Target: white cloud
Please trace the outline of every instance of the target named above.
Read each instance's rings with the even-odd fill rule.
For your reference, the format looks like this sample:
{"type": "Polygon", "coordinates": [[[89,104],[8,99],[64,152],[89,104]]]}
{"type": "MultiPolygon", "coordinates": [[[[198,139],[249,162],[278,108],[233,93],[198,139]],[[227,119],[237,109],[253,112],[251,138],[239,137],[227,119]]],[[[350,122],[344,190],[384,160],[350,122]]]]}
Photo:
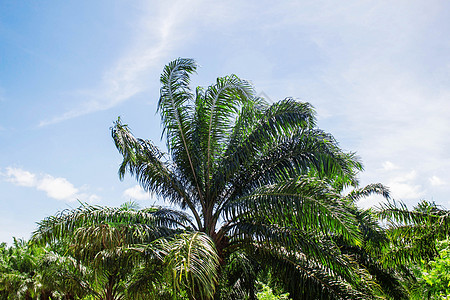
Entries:
{"type": "Polygon", "coordinates": [[[90,203],[96,203],[100,202],[101,199],[102,198],[97,195],[93,194],[81,193],[79,196],[80,199],[86,199],[84,200],[90,203]]]}
{"type": "Polygon", "coordinates": [[[403,174],[395,178],[395,181],[400,182],[409,182],[415,180],[418,176],[417,171],[413,170],[411,171],[403,174]]]}
{"type": "Polygon", "coordinates": [[[123,192],[123,197],[128,199],[141,200],[147,200],[151,199],[151,197],[150,193],[147,192],[142,189],[139,185],[136,185],[132,187],[127,189],[123,192]]]}
{"type": "Polygon", "coordinates": [[[389,186],[392,192],[393,198],[403,200],[407,199],[408,200],[414,200],[418,201],[421,197],[425,195],[425,191],[422,190],[422,186],[420,185],[413,185],[409,183],[392,181],[394,182],[389,182],[389,186]]]}
{"type": "Polygon", "coordinates": [[[8,181],[20,186],[32,187],[36,185],[37,181],[36,179],[36,175],[24,170],[16,168],[8,167],[6,169],[6,174],[3,174],[7,177],[7,181],[8,181]]]}
{"type": "Polygon", "coordinates": [[[49,198],[65,201],[74,201],[78,200],[91,202],[98,201],[100,198],[95,194],[79,193],[79,189],[77,188],[65,178],[59,177],[54,177],[48,174],[42,174],[38,175],[19,168],[7,167],[6,172],[1,174],[6,178],[7,181],[20,186],[31,187],[46,193],[49,198]]]}
{"type": "Polygon", "coordinates": [[[44,177],[40,179],[36,187],[39,190],[45,191],[47,193],[48,197],[53,198],[58,200],[71,199],[75,199],[78,191],[71,183],[64,178],[56,178],[49,175],[45,175],[44,177]]]}
{"type": "Polygon", "coordinates": [[[442,179],[435,175],[433,175],[433,176],[429,178],[429,181],[432,186],[440,186],[445,185],[445,183],[442,179]]]}

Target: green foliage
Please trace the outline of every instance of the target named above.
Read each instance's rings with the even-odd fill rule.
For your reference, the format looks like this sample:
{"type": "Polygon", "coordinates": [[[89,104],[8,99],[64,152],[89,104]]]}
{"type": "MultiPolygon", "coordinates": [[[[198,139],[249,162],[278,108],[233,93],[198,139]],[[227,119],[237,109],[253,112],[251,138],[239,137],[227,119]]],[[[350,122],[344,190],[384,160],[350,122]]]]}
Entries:
{"type": "Polygon", "coordinates": [[[419,264],[412,266],[416,276],[417,282],[411,287],[412,295],[412,299],[450,299],[450,239],[437,242],[438,255],[434,259],[427,262],[423,261],[419,264]]]}
{"type": "Polygon", "coordinates": [[[423,277],[426,282],[430,285],[441,291],[445,291],[445,294],[450,296],[450,253],[449,240],[444,240],[446,241],[441,241],[438,245],[438,249],[439,255],[436,259],[429,262],[429,272],[423,272],[423,277]]]}
{"type": "Polygon", "coordinates": [[[218,277],[217,268],[219,259],[213,241],[205,234],[198,231],[193,233],[184,233],[176,236],[170,239],[159,239],[157,242],[158,253],[164,261],[166,269],[169,273],[166,277],[171,281],[175,291],[179,293],[180,291],[185,290],[191,295],[202,298],[210,298],[214,295],[218,277]]]}
{"type": "Polygon", "coordinates": [[[13,245],[10,247],[6,247],[4,243],[0,249],[0,294],[5,299],[22,299],[32,297],[37,297],[41,292],[45,292],[45,287],[42,287],[36,276],[37,263],[43,252],[42,248],[30,246],[26,241],[14,239],[13,245]]]}
{"type": "Polygon", "coordinates": [[[279,294],[281,295],[275,295],[273,292],[273,291],[268,285],[261,283],[262,288],[256,295],[258,300],[288,300],[289,298],[289,293],[279,294]]]}

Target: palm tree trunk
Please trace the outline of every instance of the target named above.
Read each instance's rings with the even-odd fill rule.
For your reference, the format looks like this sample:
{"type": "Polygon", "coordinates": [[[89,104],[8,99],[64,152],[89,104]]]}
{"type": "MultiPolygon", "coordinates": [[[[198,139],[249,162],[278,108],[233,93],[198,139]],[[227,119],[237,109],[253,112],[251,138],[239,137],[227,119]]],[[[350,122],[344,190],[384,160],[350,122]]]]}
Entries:
{"type": "Polygon", "coordinates": [[[114,288],[115,280],[114,276],[109,276],[108,278],[108,282],[106,285],[105,295],[104,300],[115,300],[114,295],[114,288]]]}

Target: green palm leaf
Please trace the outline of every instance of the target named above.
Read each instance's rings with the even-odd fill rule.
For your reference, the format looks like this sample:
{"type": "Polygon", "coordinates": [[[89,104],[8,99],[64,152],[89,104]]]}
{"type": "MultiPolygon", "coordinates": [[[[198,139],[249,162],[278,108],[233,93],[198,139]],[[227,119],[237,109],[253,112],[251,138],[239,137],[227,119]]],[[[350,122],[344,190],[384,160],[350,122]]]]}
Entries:
{"type": "Polygon", "coordinates": [[[127,171],[137,179],[145,190],[156,193],[159,196],[169,199],[172,203],[177,204],[184,208],[188,206],[194,215],[198,227],[201,227],[201,221],[195,207],[195,202],[192,198],[189,192],[189,184],[186,184],[174,169],[173,165],[166,161],[162,161],[164,154],[155,146],[149,141],[134,138],[127,125],[123,125],[119,118],[111,129],[113,138],[117,148],[124,158],[119,170],[119,175],[122,180],[127,171]]]}
{"type": "Polygon", "coordinates": [[[218,274],[219,258],[213,242],[206,234],[199,232],[193,233],[186,233],[178,235],[170,239],[160,239],[151,246],[158,248],[158,255],[164,262],[167,266],[167,270],[172,274],[172,286],[177,290],[185,287],[194,298],[209,298],[213,296],[218,279],[218,274]]]}
{"type": "Polygon", "coordinates": [[[192,104],[193,95],[190,91],[189,84],[190,79],[189,75],[195,71],[197,66],[194,60],[179,58],[166,65],[160,79],[162,86],[160,92],[160,99],[158,103],[158,110],[160,113],[163,126],[163,134],[165,133],[167,137],[167,146],[173,161],[177,166],[180,171],[179,175],[183,176],[185,180],[191,184],[193,188],[191,192],[196,194],[201,201],[204,196],[202,192],[197,166],[198,162],[194,161],[193,146],[191,142],[193,138],[193,121],[194,111],[192,104]]]}
{"type": "Polygon", "coordinates": [[[354,216],[350,213],[348,204],[323,181],[308,177],[302,176],[297,179],[279,184],[261,187],[248,196],[242,197],[230,202],[224,209],[227,218],[231,223],[240,221],[242,218],[246,219],[260,217],[266,218],[268,222],[282,226],[292,226],[300,229],[307,228],[310,230],[316,230],[326,235],[339,234],[343,236],[349,243],[360,244],[360,233],[355,220],[354,216]]]}
{"type": "Polygon", "coordinates": [[[378,217],[383,220],[387,221],[387,234],[390,241],[390,247],[383,259],[384,263],[388,265],[395,265],[404,264],[413,261],[428,260],[437,255],[436,242],[445,239],[450,233],[450,212],[437,206],[434,202],[421,201],[413,210],[409,210],[404,203],[392,201],[393,202],[382,203],[377,210],[378,217]]]}
{"type": "Polygon", "coordinates": [[[154,208],[135,211],[127,211],[120,208],[112,208],[83,204],[79,207],[72,210],[64,210],[56,215],[46,218],[38,223],[38,228],[33,234],[32,239],[34,242],[43,244],[49,243],[70,237],[80,228],[87,230],[98,230],[103,226],[112,227],[122,225],[127,234],[128,243],[136,243],[155,239],[157,237],[167,235],[180,226],[185,227],[192,224],[189,217],[183,213],[169,209],[159,208],[154,208]],[[93,225],[92,229],[85,229],[93,225]],[[101,227],[94,227],[99,225],[101,227]]]}

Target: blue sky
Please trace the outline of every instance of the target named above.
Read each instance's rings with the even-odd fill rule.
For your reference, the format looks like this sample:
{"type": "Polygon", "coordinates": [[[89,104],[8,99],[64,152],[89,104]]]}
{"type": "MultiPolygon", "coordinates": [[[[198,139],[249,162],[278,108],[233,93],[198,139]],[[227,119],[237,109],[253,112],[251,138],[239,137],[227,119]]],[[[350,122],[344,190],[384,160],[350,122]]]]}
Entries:
{"type": "MultiPolygon", "coordinates": [[[[233,73],[252,82],[257,92],[274,101],[289,97],[312,103],[317,110],[319,127],[333,134],[345,150],[357,152],[364,162],[365,172],[360,174],[361,185],[379,181],[390,187],[394,198],[412,205],[423,199],[433,200],[449,209],[450,173],[450,3],[445,1],[234,1],[24,1],[2,0],[0,7],[0,241],[11,242],[12,236],[28,238],[38,221],[63,209],[78,206],[77,199],[97,204],[115,206],[133,198],[143,206],[153,205],[157,200],[143,192],[128,175],[121,183],[116,172],[121,158],[111,140],[109,128],[119,115],[137,136],[150,139],[162,146],[160,120],[155,107],[159,96],[159,76],[164,64],[177,57],[194,57],[201,66],[192,84],[207,86],[217,77],[233,73]]],[[[378,199],[371,198],[359,203],[364,207],[376,206],[378,199]]]]}

